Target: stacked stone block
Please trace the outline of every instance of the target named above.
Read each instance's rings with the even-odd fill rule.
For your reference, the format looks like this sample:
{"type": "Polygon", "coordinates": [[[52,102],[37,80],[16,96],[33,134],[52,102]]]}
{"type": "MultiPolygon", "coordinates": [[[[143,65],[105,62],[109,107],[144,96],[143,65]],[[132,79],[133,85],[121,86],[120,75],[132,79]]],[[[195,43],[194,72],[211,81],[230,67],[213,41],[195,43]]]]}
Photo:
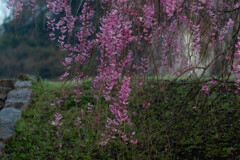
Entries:
{"type": "Polygon", "coordinates": [[[31,81],[21,80],[13,81],[15,80],[0,80],[0,154],[4,153],[5,149],[5,143],[9,140],[10,140],[13,135],[15,130],[14,127],[16,126],[16,122],[21,118],[21,111],[25,110],[27,109],[30,102],[32,93],[32,88],[31,90],[32,85],[31,81]]]}

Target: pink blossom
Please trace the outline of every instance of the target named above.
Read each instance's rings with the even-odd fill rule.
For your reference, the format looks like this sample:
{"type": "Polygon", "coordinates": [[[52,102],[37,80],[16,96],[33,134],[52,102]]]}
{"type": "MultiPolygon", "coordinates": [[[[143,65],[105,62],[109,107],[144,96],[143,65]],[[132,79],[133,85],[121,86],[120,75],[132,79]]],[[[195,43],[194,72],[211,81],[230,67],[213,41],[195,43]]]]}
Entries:
{"type": "Polygon", "coordinates": [[[133,114],[136,118],[137,114],[136,111],[133,111],[133,114]]]}
{"type": "Polygon", "coordinates": [[[61,99],[57,101],[57,104],[60,104],[64,101],[61,99]]]}
{"type": "Polygon", "coordinates": [[[128,139],[125,134],[124,136],[123,134],[122,138],[124,141],[128,141],[128,139]]]}
{"type": "Polygon", "coordinates": [[[192,107],[192,108],[197,111],[198,111],[197,107],[195,106],[192,107]]]}
{"type": "Polygon", "coordinates": [[[66,59],[65,57],[65,62],[66,64],[70,64],[72,62],[72,58],[71,57],[67,57],[66,59]]]}
{"type": "Polygon", "coordinates": [[[93,105],[92,104],[88,102],[88,106],[92,107],[93,105]]]}
{"type": "Polygon", "coordinates": [[[61,76],[59,79],[62,80],[70,74],[67,72],[66,72],[62,75],[61,76]]]}
{"type": "Polygon", "coordinates": [[[137,144],[138,142],[138,140],[131,140],[132,145],[133,144],[137,144]]]}
{"type": "Polygon", "coordinates": [[[212,80],[209,82],[214,85],[215,83],[216,85],[216,81],[212,80]]]}
{"type": "MultiPolygon", "coordinates": [[[[64,123],[60,123],[61,118],[62,120],[62,115],[60,113],[56,113],[55,116],[55,121],[51,121],[53,122],[51,124],[58,127],[56,128],[59,129],[60,129],[60,126],[64,123]]],[[[59,132],[57,131],[56,130],[56,135],[59,136],[59,132]]]]}
{"type": "Polygon", "coordinates": [[[143,106],[141,106],[145,109],[147,109],[151,104],[149,102],[146,106],[143,102],[143,106]]]}
{"type": "Polygon", "coordinates": [[[238,8],[240,7],[240,2],[236,3],[238,4],[234,4],[236,5],[233,7],[238,8]]]}
{"type": "Polygon", "coordinates": [[[96,122],[101,118],[98,116],[96,116],[95,121],[96,122]]]}
{"type": "Polygon", "coordinates": [[[225,57],[227,60],[231,60],[231,58],[232,57],[229,56],[225,57]]]}
{"type": "Polygon", "coordinates": [[[208,85],[207,87],[207,85],[203,85],[202,88],[202,89],[205,93],[209,95],[208,85]]]}

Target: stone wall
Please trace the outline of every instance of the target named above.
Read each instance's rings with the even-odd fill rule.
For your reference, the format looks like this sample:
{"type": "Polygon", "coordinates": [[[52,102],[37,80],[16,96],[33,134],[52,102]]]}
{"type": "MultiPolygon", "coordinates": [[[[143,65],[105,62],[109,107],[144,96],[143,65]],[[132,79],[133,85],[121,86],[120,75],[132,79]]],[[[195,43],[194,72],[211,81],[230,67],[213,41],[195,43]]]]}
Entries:
{"type": "MultiPolygon", "coordinates": [[[[4,153],[5,149],[5,143],[9,140],[10,140],[13,135],[15,130],[14,128],[16,124],[16,123],[21,117],[21,111],[23,111],[27,109],[31,99],[32,91],[31,86],[32,88],[32,81],[22,79],[20,75],[20,79],[19,77],[18,80],[9,80],[11,79],[5,80],[0,80],[0,154],[4,153]]],[[[32,80],[37,80],[33,78],[32,80]]]]}

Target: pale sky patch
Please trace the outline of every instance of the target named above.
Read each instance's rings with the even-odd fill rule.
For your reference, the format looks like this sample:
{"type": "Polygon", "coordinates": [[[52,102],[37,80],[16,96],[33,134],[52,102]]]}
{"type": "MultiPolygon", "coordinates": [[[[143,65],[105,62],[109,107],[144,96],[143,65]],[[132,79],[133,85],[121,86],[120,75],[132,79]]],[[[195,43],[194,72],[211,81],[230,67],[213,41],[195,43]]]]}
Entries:
{"type": "Polygon", "coordinates": [[[8,8],[7,10],[6,3],[4,0],[0,0],[0,25],[1,25],[5,17],[9,16],[10,15],[10,11],[8,8]]]}

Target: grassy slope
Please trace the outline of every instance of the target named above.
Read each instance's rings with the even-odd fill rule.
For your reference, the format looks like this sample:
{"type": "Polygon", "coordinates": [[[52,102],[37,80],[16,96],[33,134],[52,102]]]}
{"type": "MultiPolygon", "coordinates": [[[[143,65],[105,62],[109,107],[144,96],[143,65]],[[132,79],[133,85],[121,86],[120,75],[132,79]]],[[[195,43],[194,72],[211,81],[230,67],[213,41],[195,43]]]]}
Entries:
{"type": "MultiPolygon", "coordinates": [[[[134,124],[133,128],[126,128],[126,130],[134,130],[139,143],[136,145],[124,145],[120,140],[110,141],[109,145],[102,149],[98,143],[101,139],[100,135],[105,129],[106,115],[109,114],[107,107],[107,103],[101,98],[97,101],[91,97],[93,94],[88,83],[83,87],[85,91],[79,104],[75,104],[71,95],[73,92],[71,84],[69,91],[70,95],[66,96],[64,104],[57,107],[50,105],[52,101],[55,101],[55,97],[61,95],[61,83],[49,82],[45,81],[34,85],[34,93],[31,104],[28,110],[24,112],[22,118],[18,123],[16,129],[16,133],[13,138],[7,145],[7,152],[2,159],[10,160],[25,159],[124,159],[194,159],[234,159],[240,158],[240,131],[239,127],[240,115],[240,97],[233,92],[226,92],[226,89],[220,84],[210,86],[210,96],[206,96],[203,92],[199,92],[201,85],[182,81],[175,84],[165,85],[156,85],[154,81],[140,91],[132,90],[135,96],[131,95],[129,107],[129,114],[134,124]],[[94,104],[94,112],[87,114],[82,128],[78,129],[74,126],[76,119],[75,117],[81,114],[81,108],[86,108],[88,102],[94,104]],[[64,117],[62,121],[65,125],[60,130],[60,136],[56,137],[56,128],[50,124],[54,119],[54,114],[57,112],[61,113],[64,117]],[[149,109],[143,109],[141,104],[150,101],[152,105],[149,109]],[[94,122],[96,116],[102,116],[98,122],[94,122]],[[199,110],[196,111],[191,107],[197,104],[199,110]],[[59,144],[64,146],[60,149],[55,146],[59,144]],[[137,116],[132,115],[134,110],[137,114],[137,116]]],[[[231,84],[229,88],[233,88],[231,84]]]]}

